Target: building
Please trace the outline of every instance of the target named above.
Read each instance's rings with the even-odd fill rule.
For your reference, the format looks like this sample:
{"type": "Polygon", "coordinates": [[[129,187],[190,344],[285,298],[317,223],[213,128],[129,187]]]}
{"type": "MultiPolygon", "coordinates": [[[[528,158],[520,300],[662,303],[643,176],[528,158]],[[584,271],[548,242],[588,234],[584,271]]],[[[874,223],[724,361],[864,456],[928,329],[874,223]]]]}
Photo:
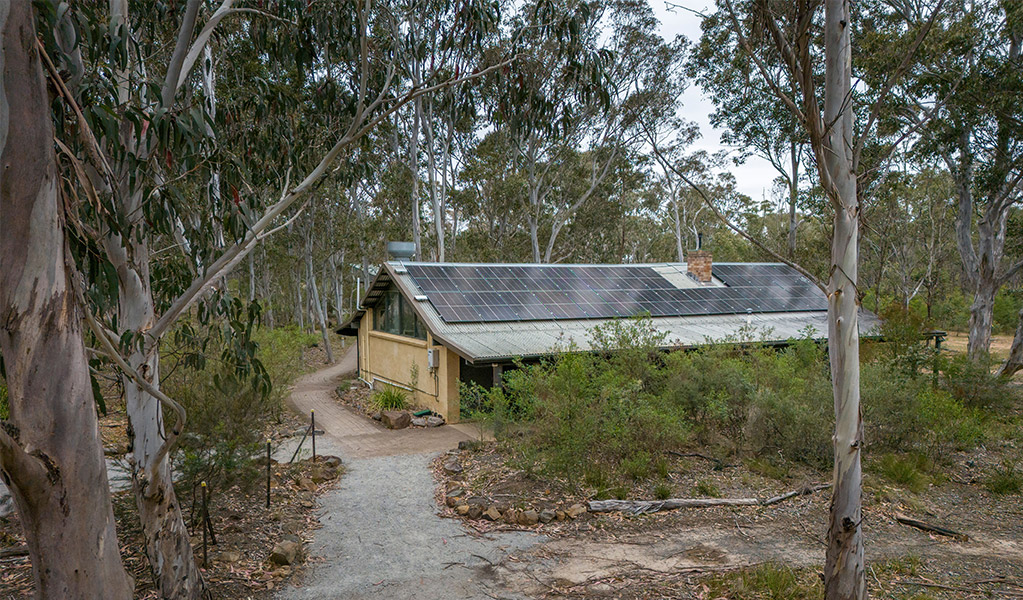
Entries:
{"type": "MultiPolygon", "coordinates": [[[[761,263],[712,263],[710,253],[696,250],[688,256],[689,262],[624,265],[455,264],[394,260],[383,264],[374,281],[367,287],[357,312],[337,330],[342,335],[357,336],[359,378],[377,389],[390,384],[410,391],[416,404],[432,409],[454,423],[459,420],[459,386],[471,380],[488,387],[500,382],[503,369],[517,359],[535,359],[571,345],[581,351],[590,349],[589,330],[612,319],[648,314],[657,330],[666,333],[665,346],[672,348],[694,347],[756,331],[759,340],[780,344],[811,331],[824,338],[827,331],[827,301],[822,291],[788,265],[761,263]]],[[[880,321],[866,310],[861,311],[860,334],[876,334],[880,321]]]]}

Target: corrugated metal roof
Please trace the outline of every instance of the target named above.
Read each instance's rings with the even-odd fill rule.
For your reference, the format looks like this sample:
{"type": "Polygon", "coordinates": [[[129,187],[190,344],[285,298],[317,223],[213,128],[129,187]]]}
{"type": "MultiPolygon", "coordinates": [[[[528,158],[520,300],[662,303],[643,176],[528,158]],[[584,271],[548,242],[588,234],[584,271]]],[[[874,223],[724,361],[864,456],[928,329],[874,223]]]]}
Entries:
{"type": "MultiPolygon", "coordinates": [[[[422,292],[408,273],[395,273],[396,263],[386,263],[394,281],[410,300],[413,307],[435,338],[470,362],[488,362],[546,355],[572,346],[581,351],[592,349],[590,332],[594,327],[611,320],[561,320],[481,323],[446,323],[430,303],[411,300],[422,292]]],[[[825,337],[827,330],[827,311],[809,311],[652,318],[652,324],[658,330],[667,334],[665,347],[690,347],[737,337],[745,330],[754,329],[756,341],[781,342],[802,336],[808,326],[817,332],[816,337],[825,337]]],[[[860,310],[860,331],[863,336],[879,334],[880,320],[869,311],[860,310]]]]}

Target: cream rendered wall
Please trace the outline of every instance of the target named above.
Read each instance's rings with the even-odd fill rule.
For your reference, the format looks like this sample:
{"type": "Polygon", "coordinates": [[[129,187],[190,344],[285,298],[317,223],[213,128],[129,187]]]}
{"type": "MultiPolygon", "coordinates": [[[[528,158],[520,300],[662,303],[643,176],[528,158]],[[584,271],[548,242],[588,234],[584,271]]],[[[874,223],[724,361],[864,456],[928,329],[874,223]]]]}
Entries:
{"type": "Polygon", "coordinates": [[[459,419],[458,384],[459,365],[458,356],[443,346],[431,346],[432,339],[422,340],[373,330],[374,309],[368,309],[360,324],[358,338],[359,348],[360,376],[375,388],[380,389],[389,384],[408,390],[413,405],[429,409],[444,416],[449,423],[456,423],[459,419]],[[427,366],[427,349],[432,347],[438,355],[438,369],[431,371],[427,366]]]}

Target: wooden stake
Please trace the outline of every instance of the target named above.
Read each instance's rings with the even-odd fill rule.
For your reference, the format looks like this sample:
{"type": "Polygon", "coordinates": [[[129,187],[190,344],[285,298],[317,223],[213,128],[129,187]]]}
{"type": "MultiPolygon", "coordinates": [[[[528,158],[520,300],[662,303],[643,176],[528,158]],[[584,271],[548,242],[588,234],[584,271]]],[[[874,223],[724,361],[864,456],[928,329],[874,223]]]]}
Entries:
{"type": "Polygon", "coordinates": [[[266,492],[266,508],[269,509],[271,501],[271,443],[270,439],[266,439],[267,465],[266,492]]]}
{"type": "Polygon", "coordinates": [[[203,545],[203,567],[206,568],[208,564],[207,543],[207,526],[206,522],[207,518],[207,485],[205,481],[201,481],[202,495],[202,517],[203,545]]]}
{"type": "Polygon", "coordinates": [[[315,410],[310,410],[311,418],[311,425],[312,447],[312,459],[314,463],[316,460],[316,440],[315,417],[315,410]]]}

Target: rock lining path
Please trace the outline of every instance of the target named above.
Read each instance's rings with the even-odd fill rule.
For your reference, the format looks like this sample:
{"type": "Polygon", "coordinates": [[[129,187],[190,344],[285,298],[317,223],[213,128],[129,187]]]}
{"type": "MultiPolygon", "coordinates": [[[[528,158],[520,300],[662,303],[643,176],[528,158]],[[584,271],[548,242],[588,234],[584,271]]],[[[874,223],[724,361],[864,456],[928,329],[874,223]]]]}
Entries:
{"type": "MultiPolygon", "coordinates": [[[[474,426],[449,424],[438,428],[391,431],[333,401],[332,392],[355,367],[355,355],[351,348],[337,364],[299,379],[291,395],[291,404],[301,415],[315,409],[317,428],[326,432],[317,438],[317,453],[341,455],[347,468],[337,487],[319,497],[319,518],[323,527],[315,532],[307,550],[311,558],[307,570],[277,596],[281,600],[330,599],[440,599],[513,598],[520,597],[494,588],[492,565],[501,564],[510,553],[530,547],[544,538],[526,532],[483,537],[469,534],[457,520],[440,518],[433,497],[434,481],[428,465],[435,456],[476,435],[474,426]]],[[[287,461],[295,445],[278,451],[287,461]]]]}

